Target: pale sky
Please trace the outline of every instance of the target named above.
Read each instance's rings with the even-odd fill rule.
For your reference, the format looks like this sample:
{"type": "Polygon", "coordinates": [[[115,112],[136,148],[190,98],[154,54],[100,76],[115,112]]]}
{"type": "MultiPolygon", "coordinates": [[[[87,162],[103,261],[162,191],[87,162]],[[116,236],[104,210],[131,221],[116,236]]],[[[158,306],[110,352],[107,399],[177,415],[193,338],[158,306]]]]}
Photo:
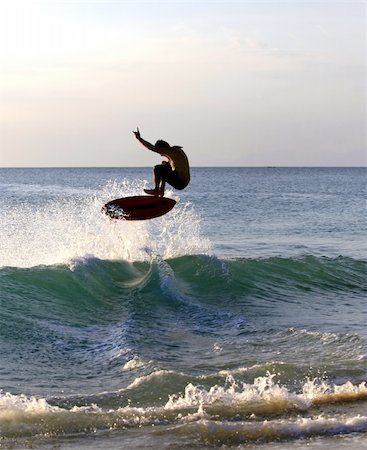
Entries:
{"type": "Polygon", "coordinates": [[[158,162],[157,156],[143,148],[135,139],[132,130],[139,126],[143,138],[153,142],[160,138],[184,148],[193,166],[356,166],[366,165],[366,3],[362,1],[280,1],[200,0],[184,1],[12,0],[0,0],[0,167],[29,166],[149,166],[158,162]]]}

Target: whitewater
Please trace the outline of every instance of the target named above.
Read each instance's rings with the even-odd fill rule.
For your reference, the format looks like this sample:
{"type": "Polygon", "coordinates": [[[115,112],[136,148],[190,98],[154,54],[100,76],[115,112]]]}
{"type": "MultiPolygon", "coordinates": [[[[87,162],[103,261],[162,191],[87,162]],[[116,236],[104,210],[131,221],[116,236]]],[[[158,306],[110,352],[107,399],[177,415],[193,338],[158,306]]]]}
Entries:
{"type": "Polygon", "coordinates": [[[193,168],[191,185],[182,193],[168,189],[166,195],[178,201],[174,209],[162,218],[140,222],[112,221],[100,211],[104,203],[115,198],[141,194],[151,181],[149,168],[116,168],[66,169],[0,169],[0,448],[76,448],[187,449],[220,447],[273,449],[346,448],[364,449],[367,444],[367,312],[366,203],[366,169],[354,168],[193,168]]]}

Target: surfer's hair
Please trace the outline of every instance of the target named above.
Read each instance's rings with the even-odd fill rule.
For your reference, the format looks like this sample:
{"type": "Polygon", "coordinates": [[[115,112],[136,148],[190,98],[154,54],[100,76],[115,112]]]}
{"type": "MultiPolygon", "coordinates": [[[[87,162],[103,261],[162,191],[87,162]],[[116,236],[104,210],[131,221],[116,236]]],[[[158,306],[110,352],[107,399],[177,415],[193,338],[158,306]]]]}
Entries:
{"type": "Polygon", "coordinates": [[[155,144],[156,147],[165,148],[170,148],[170,146],[166,141],[162,140],[157,140],[157,142],[155,144]]]}

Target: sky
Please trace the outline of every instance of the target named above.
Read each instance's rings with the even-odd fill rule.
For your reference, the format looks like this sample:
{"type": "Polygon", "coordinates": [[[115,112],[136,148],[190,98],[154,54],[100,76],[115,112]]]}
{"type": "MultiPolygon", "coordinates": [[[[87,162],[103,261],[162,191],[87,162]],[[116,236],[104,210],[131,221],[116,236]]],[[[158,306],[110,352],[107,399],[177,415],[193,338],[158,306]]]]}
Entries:
{"type": "Polygon", "coordinates": [[[158,162],[156,154],[148,151],[137,142],[132,131],[139,127],[142,137],[151,142],[161,139],[184,148],[192,166],[366,166],[366,5],[365,1],[311,0],[307,1],[185,0],[180,1],[24,0],[0,0],[0,167],[149,166],[158,162]]]}

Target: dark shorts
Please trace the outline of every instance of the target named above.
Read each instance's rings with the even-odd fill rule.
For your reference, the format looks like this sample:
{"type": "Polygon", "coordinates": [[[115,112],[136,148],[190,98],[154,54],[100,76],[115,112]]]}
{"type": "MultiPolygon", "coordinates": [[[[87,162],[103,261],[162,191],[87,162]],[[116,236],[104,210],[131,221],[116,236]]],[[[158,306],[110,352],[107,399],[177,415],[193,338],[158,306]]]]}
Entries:
{"type": "Polygon", "coordinates": [[[181,180],[176,171],[172,169],[171,165],[168,163],[160,165],[156,166],[155,165],[155,170],[157,170],[158,174],[162,176],[162,177],[165,181],[166,182],[176,189],[180,190],[184,189],[187,185],[187,183],[181,180]]]}

